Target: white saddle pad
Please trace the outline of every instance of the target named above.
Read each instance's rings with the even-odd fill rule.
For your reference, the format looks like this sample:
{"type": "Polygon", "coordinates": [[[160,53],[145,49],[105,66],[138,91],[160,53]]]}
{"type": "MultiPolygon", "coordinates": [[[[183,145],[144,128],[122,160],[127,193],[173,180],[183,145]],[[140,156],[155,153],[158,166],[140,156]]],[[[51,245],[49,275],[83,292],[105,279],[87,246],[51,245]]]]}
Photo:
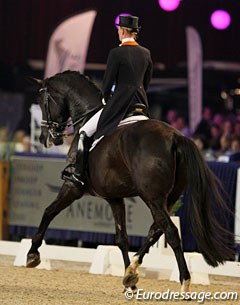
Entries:
{"type": "MultiPolygon", "coordinates": [[[[150,119],[149,118],[143,115],[136,115],[138,116],[133,116],[126,118],[121,121],[120,122],[118,126],[121,126],[129,124],[135,123],[139,121],[146,120],[150,119]]],[[[97,139],[93,142],[91,147],[89,151],[90,151],[105,137],[103,136],[97,139]]]]}

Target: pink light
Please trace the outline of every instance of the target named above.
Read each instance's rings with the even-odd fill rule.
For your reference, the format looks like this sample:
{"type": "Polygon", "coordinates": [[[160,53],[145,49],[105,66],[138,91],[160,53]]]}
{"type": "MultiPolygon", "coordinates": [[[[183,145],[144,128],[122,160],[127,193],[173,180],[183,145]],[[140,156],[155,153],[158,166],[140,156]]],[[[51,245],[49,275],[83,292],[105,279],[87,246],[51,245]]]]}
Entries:
{"type": "Polygon", "coordinates": [[[159,4],[159,5],[163,10],[168,11],[173,11],[177,9],[179,5],[181,0],[158,0],[159,4]]]}
{"type": "Polygon", "coordinates": [[[130,16],[133,14],[127,13],[123,13],[119,14],[115,19],[115,22],[116,27],[118,27],[116,24],[119,24],[119,17],[120,15],[123,16],[130,16]]]}
{"type": "Polygon", "coordinates": [[[227,11],[221,10],[217,10],[213,12],[210,19],[213,27],[219,30],[223,30],[227,28],[230,24],[231,23],[231,19],[230,15],[227,11]]]}

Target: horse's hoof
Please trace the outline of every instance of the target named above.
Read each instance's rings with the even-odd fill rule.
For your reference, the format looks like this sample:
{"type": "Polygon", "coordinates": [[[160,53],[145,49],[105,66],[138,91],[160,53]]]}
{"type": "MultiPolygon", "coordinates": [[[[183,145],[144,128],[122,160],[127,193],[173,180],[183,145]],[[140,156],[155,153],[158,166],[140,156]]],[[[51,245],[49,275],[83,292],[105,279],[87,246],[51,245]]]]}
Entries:
{"type": "Polygon", "coordinates": [[[189,292],[190,290],[190,279],[186,279],[188,280],[183,280],[182,283],[181,288],[181,292],[189,292]]]}
{"type": "Polygon", "coordinates": [[[135,287],[135,286],[139,279],[138,274],[136,273],[132,274],[134,273],[130,273],[124,277],[123,280],[123,285],[126,287],[135,287]]]}
{"type": "Polygon", "coordinates": [[[37,266],[41,263],[40,256],[39,254],[35,253],[31,253],[27,255],[27,260],[26,267],[29,268],[33,268],[37,266]]]}

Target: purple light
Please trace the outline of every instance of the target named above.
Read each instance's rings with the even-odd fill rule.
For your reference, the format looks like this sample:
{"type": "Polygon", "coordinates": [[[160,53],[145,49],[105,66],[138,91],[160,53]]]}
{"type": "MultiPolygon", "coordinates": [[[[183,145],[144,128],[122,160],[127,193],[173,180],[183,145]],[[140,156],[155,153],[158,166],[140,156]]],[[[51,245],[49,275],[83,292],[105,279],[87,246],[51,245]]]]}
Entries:
{"type": "Polygon", "coordinates": [[[231,19],[230,15],[227,11],[221,10],[217,10],[213,12],[211,16],[211,23],[213,27],[219,30],[223,30],[227,28],[230,24],[231,23],[231,19]]]}
{"type": "Polygon", "coordinates": [[[177,9],[179,5],[181,0],[158,0],[159,4],[159,5],[163,10],[168,11],[173,11],[177,9]]]}
{"type": "Polygon", "coordinates": [[[119,24],[119,16],[130,16],[133,14],[127,13],[122,13],[118,15],[115,19],[115,26],[118,28],[117,24],[119,24]]]}

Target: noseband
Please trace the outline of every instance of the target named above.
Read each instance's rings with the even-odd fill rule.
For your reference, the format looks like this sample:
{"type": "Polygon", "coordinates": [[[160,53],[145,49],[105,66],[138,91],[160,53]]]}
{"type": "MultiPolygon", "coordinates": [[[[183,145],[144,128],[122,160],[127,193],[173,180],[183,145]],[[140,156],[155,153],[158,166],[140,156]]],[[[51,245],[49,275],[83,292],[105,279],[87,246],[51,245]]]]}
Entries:
{"type": "Polygon", "coordinates": [[[51,95],[47,90],[47,87],[46,87],[39,89],[39,92],[44,92],[44,94],[43,101],[47,120],[42,120],[41,123],[41,127],[46,127],[52,138],[57,139],[55,138],[60,138],[64,136],[65,136],[64,131],[67,126],[71,126],[71,124],[68,124],[68,120],[62,123],[59,123],[52,120],[50,111],[49,107],[49,103],[50,99],[54,104],[57,104],[53,97],[51,95]]]}

